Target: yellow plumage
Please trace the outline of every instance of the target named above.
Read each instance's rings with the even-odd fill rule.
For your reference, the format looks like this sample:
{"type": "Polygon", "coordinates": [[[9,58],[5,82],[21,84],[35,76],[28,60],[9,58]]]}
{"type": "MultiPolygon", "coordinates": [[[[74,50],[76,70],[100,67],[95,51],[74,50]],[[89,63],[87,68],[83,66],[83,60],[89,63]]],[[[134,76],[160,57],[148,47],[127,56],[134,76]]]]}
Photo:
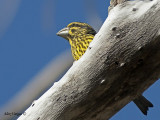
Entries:
{"type": "Polygon", "coordinates": [[[69,42],[71,46],[72,55],[75,60],[81,59],[79,58],[84,54],[88,47],[90,43],[93,39],[95,34],[96,34],[96,31],[89,25],[85,23],[75,22],[70,23],[66,28],[65,28],[59,31],[57,34],[58,35],[68,40],[69,40],[69,42]]]}

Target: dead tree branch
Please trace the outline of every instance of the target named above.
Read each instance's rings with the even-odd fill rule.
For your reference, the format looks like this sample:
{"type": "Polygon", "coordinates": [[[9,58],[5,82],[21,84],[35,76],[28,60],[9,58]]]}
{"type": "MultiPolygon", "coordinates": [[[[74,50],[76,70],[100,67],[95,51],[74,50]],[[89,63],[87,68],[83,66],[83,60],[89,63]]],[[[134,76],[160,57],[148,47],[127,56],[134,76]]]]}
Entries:
{"type": "Polygon", "coordinates": [[[18,120],[39,120],[43,119],[50,120],[105,120],[111,118],[115,114],[127,104],[141,94],[150,86],[160,77],[160,7],[160,0],[154,0],[150,1],[146,0],[144,1],[129,1],[118,5],[111,10],[108,17],[100,30],[91,43],[89,48],[86,52],[81,59],[74,63],[70,69],[60,81],[56,83],[43,95],[32,105],[26,110],[26,116],[22,115],[18,120]]]}

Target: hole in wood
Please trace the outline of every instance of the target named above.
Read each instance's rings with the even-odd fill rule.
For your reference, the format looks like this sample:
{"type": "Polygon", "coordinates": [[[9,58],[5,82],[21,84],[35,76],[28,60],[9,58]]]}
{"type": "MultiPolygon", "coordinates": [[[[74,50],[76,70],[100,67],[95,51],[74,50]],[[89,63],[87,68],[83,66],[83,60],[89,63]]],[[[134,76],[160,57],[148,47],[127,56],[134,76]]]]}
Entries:
{"type": "Polygon", "coordinates": [[[114,63],[117,65],[119,65],[119,62],[117,61],[114,63]]]}

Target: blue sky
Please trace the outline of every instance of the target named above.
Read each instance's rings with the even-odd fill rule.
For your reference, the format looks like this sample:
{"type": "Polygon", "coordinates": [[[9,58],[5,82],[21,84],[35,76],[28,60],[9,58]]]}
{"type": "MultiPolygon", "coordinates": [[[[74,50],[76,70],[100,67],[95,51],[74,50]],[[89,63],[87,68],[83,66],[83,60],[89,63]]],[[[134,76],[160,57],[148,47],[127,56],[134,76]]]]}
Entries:
{"type": "MultiPolygon", "coordinates": [[[[69,43],[62,38],[56,36],[56,32],[71,22],[76,21],[91,23],[94,27],[99,25],[94,25],[88,17],[87,7],[89,3],[84,0],[26,0],[15,0],[19,2],[15,11],[14,16],[12,16],[6,26],[2,18],[7,18],[9,11],[13,11],[10,6],[6,11],[2,11],[2,5],[5,1],[3,0],[0,3],[0,28],[5,28],[0,30],[0,67],[0,78],[1,82],[0,87],[0,108],[9,101],[19,91],[40,71],[52,60],[58,56],[58,55],[67,50],[70,49],[69,43]]],[[[152,107],[148,113],[148,116],[144,116],[137,108],[132,102],[125,107],[119,112],[114,116],[110,119],[113,120],[158,120],[160,117],[159,110],[160,112],[160,94],[156,94],[160,89],[160,82],[158,81],[148,89],[144,94],[154,105],[154,109],[152,107]]],[[[107,12],[109,4],[109,0],[88,0],[91,2],[95,2],[95,8],[99,17],[102,22],[106,19],[108,14],[107,12]]],[[[11,2],[11,0],[6,1],[11,2]]]]}

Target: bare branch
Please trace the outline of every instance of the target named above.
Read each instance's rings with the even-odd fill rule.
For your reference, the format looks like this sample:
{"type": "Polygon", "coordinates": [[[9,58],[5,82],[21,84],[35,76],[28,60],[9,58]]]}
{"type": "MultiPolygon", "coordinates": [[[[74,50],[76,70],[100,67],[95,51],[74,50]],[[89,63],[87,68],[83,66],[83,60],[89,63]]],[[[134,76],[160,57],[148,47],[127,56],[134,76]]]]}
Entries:
{"type": "Polygon", "coordinates": [[[99,32],[91,43],[88,49],[81,59],[74,63],[70,69],[60,81],[56,83],[42,96],[30,107],[26,111],[26,116],[22,115],[18,120],[33,120],[40,119],[67,120],[104,120],[108,119],[118,112],[122,108],[128,103],[140,95],[151,85],[160,77],[160,48],[160,1],[158,0],[149,1],[149,0],[143,1],[129,1],[118,5],[110,11],[109,15],[99,32]]]}

